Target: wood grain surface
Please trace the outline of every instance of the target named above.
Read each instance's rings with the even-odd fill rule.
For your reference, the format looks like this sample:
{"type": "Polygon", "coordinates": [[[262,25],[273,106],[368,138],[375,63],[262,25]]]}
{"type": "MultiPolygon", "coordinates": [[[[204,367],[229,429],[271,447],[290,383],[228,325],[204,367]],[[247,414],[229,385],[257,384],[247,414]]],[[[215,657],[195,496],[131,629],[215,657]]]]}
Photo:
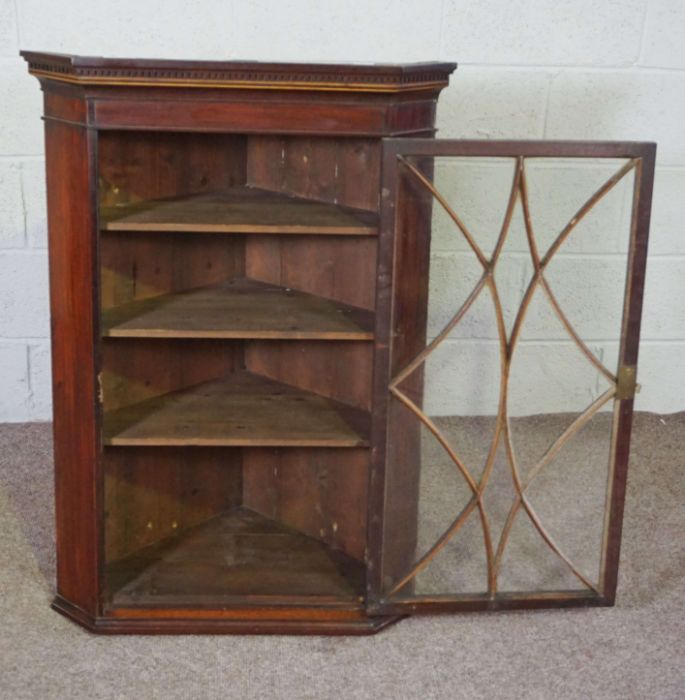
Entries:
{"type": "Polygon", "coordinates": [[[108,585],[114,605],[218,605],[234,602],[237,596],[251,600],[296,597],[318,597],[320,603],[360,599],[363,591],[363,565],[338,550],[334,550],[314,539],[245,508],[236,508],[154,546],[140,550],[136,555],[111,564],[107,569],[108,585]]]}
{"type": "Polygon", "coordinates": [[[223,284],[172,294],[153,297],[112,308],[102,314],[103,336],[120,337],[203,338],[313,339],[368,340],[373,337],[373,314],[367,311],[287,288],[263,283],[245,278],[237,278],[223,284]]]}
{"type": "Polygon", "coordinates": [[[218,233],[254,233],[362,235],[375,235],[377,231],[377,219],[373,213],[295,197],[250,187],[238,187],[221,192],[191,196],[183,196],[162,200],[145,201],[114,207],[106,207],[101,210],[102,227],[106,230],[143,231],[172,231],[218,233]]]}
{"type": "Polygon", "coordinates": [[[226,377],[149,399],[105,414],[104,421],[104,442],[109,445],[206,446],[305,446],[354,447],[368,445],[368,414],[330,399],[252,373],[240,371],[226,377]]]}

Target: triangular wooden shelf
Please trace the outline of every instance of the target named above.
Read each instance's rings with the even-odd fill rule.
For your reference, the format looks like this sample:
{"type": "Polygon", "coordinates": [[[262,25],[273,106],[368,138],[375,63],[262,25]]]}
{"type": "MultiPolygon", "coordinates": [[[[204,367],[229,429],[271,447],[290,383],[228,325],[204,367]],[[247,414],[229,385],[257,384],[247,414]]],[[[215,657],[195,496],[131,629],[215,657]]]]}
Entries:
{"type": "Polygon", "coordinates": [[[313,295],[240,277],[224,284],[143,299],[106,310],[102,315],[103,337],[175,338],[285,339],[369,340],[373,338],[373,313],[368,311],[313,295]]]}
{"type": "Polygon", "coordinates": [[[111,603],[116,606],[193,605],[226,605],[238,596],[248,596],[252,599],[297,597],[316,598],[317,604],[340,604],[345,601],[360,601],[363,595],[364,577],[363,565],[341,551],[243,507],[239,507],[159,543],[145,548],[135,554],[107,566],[107,577],[111,603]]]}
{"type": "Polygon", "coordinates": [[[225,377],[159,396],[106,413],[104,417],[104,444],[116,446],[256,446],[351,447],[368,446],[369,414],[340,402],[245,371],[240,371],[225,377]]]}
{"type": "Polygon", "coordinates": [[[218,233],[285,234],[377,235],[378,230],[378,216],[372,212],[292,196],[252,187],[237,187],[223,192],[195,195],[159,200],[144,201],[126,205],[103,208],[100,213],[101,228],[110,231],[136,231],[218,233]]]}

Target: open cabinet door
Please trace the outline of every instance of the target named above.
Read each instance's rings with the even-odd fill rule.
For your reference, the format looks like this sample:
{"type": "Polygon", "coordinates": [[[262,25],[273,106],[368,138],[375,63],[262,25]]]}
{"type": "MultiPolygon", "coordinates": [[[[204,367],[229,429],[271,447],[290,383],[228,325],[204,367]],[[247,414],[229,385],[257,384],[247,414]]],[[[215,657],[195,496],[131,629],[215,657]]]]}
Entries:
{"type": "Polygon", "coordinates": [[[633,407],[655,152],[655,144],[600,142],[507,142],[389,138],[383,145],[382,204],[377,303],[375,388],[367,601],[372,612],[387,614],[614,603],[633,407]]]}

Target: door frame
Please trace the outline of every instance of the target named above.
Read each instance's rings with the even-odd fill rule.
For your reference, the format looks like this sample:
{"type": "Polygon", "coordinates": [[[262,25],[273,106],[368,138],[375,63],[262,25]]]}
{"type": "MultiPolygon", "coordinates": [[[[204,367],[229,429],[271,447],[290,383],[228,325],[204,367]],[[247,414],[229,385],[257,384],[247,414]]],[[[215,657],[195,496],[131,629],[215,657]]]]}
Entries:
{"type": "Polygon", "coordinates": [[[654,172],[656,144],[650,142],[445,140],[429,138],[387,138],[382,140],[380,218],[376,304],[376,324],[374,378],[374,408],[372,420],[372,452],[369,501],[367,562],[367,608],[370,613],[389,615],[501,609],[610,605],[615,601],[633,410],[654,172]],[[620,341],[617,388],[610,466],[599,589],[530,593],[424,596],[395,599],[383,597],[383,534],[386,515],[386,468],[388,437],[388,413],[393,345],[393,300],[396,278],[398,190],[400,158],[439,156],[533,158],[616,158],[636,160],[635,169],[626,283],[620,341]]]}

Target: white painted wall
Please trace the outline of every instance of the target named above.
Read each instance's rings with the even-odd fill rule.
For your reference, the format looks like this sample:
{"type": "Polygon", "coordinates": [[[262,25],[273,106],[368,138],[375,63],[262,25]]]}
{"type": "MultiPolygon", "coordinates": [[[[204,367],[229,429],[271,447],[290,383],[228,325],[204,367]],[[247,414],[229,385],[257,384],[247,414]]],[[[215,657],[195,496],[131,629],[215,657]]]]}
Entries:
{"type": "MultiPolygon", "coordinates": [[[[46,237],[40,90],[17,54],[19,48],[101,55],[315,61],[404,61],[442,59],[459,61],[460,67],[443,96],[438,115],[441,137],[631,139],[657,140],[659,152],[641,356],[639,408],[666,413],[685,409],[685,130],[685,4],[682,0],[385,0],[281,0],[277,2],[228,0],[100,1],[0,0],[0,421],[46,420],[50,415],[46,237]]],[[[478,362],[485,363],[495,347],[480,330],[462,341],[464,357],[473,357],[472,374],[443,373],[434,409],[439,413],[464,409],[454,398],[471,395],[479,385],[478,362]]],[[[522,357],[541,379],[525,396],[523,410],[544,409],[551,384],[572,372],[564,356],[571,350],[558,338],[559,354],[540,356],[534,342],[522,357]]],[[[433,278],[434,320],[451,289],[468,257],[456,242],[438,240],[433,278]]],[[[599,255],[589,256],[581,243],[568,251],[568,264],[580,260],[589,280],[591,270],[611,268],[622,248],[610,236],[599,255]]],[[[590,328],[593,345],[601,354],[615,352],[608,333],[590,328]]],[[[593,297],[581,294],[572,307],[592,326],[593,297]]],[[[470,409],[486,413],[491,402],[485,394],[470,409]]],[[[518,281],[514,254],[512,278],[518,281]]],[[[589,386],[582,385],[580,402],[589,386]]]]}

